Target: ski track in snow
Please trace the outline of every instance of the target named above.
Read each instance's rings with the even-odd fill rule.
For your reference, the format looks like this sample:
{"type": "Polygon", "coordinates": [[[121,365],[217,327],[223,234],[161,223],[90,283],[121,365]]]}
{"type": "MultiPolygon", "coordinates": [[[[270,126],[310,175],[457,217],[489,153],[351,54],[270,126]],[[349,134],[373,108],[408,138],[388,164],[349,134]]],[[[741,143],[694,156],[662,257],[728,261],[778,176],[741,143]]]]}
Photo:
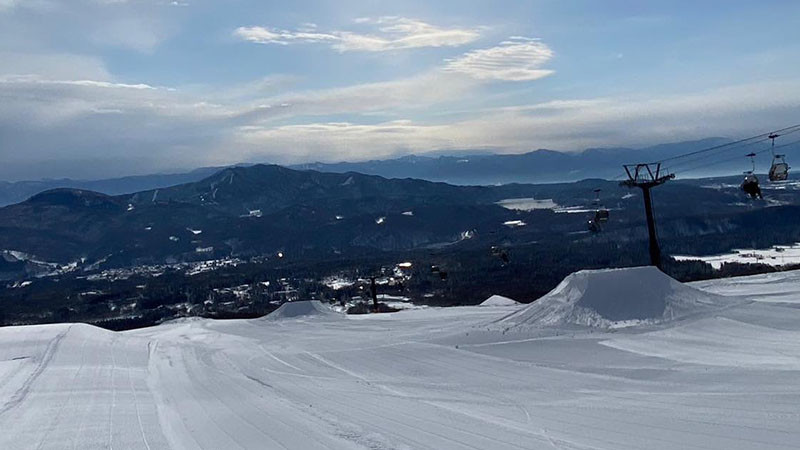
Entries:
{"type": "Polygon", "coordinates": [[[324,314],[274,317],[269,320],[183,321],[118,334],[79,324],[0,328],[0,442],[0,448],[234,449],[238,448],[301,449],[798,449],[800,439],[800,271],[693,283],[693,287],[732,297],[731,305],[678,321],[623,329],[563,328],[501,332],[490,325],[526,305],[409,310],[394,314],[353,317],[324,314]]]}

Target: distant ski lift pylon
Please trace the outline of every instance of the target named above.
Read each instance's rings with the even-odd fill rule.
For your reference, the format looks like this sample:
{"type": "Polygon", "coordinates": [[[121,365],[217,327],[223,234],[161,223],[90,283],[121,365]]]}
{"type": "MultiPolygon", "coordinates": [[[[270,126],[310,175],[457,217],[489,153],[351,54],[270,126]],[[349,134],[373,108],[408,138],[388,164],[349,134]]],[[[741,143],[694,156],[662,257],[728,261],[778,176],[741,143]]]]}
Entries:
{"type": "Polygon", "coordinates": [[[787,181],[790,167],[785,160],[785,155],[775,154],[774,147],[775,149],[775,139],[781,135],[779,135],[774,133],[769,135],[769,138],[772,142],[772,162],[768,176],[769,180],[772,182],[776,182],[787,181]]]}
{"type": "Polygon", "coordinates": [[[744,172],[745,176],[741,186],[742,190],[747,194],[753,199],[760,198],[758,199],[763,199],[760,187],[758,178],[755,173],[755,165],[754,158],[756,155],[755,153],[751,153],[745,156],[750,157],[752,166],[752,170],[744,172]]]}

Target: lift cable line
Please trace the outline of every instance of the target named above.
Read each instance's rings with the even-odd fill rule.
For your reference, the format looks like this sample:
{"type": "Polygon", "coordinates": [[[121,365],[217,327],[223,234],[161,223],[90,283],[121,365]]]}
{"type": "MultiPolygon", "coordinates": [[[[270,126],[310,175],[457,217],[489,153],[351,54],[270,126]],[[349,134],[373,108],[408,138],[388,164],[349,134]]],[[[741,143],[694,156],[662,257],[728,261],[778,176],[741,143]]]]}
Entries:
{"type": "MultiPolygon", "coordinates": [[[[781,134],[779,136],[785,136],[796,132],[800,132],[800,124],[796,124],[782,129],[745,138],[739,140],[669,157],[649,163],[651,166],[661,162],[663,172],[685,172],[685,170],[679,168],[686,165],[693,165],[699,161],[713,158],[728,153],[733,150],[755,145],[759,143],[769,141],[771,135],[781,134]],[[663,164],[672,161],[677,161],[671,164],[663,164]],[[697,158],[689,158],[695,156],[697,158]]],[[[623,172],[611,179],[611,181],[620,181],[627,178],[627,173],[623,172]]],[[[794,145],[797,141],[786,144],[775,146],[775,149],[794,145]]],[[[715,161],[707,164],[710,165],[716,165],[719,161],[715,161]]],[[[730,161],[735,158],[731,158],[724,161],[730,161]]],[[[758,155],[762,152],[756,152],[758,155]]],[[[737,154],[737,158],[741,156],[737,154]]]]}
{"type": "MultiPolygon", "coordinates": [[[[691,164],[681,167],[680,172],[685,174],[702,168],[711,167],[740,159],[742,155],[740,154],[736,154],[731,157],[708,162],[704,161],[699,162],[695,160],[691,161],[691,164]]],[[[776,145],[773,149],[769,147],[754,151],[757,156],[768,152],[795,145],[800,144],[800,140],[796,140],[791,142],[780,145],[776,145]]],[[[673,169],[678,166],[672,166],[671,169],[673,169]]]]}
{"type": "Polygon", "coordinates": [[[757,140],[741,143],[724,147],[720,147],[714,150],[699,154],[693,155],[684,159],[674,160],[674,163],[669,165],[670,170],[683,170],[681,169],[677,169],[688,165],[692,165],[702,161],[712,160],[717,157],[730,153],[734,150],[738,149],[741,150],[767,141],[767,138],[763,138],[757,140]]]}
{"type": "MultiPolygon", "coordinates": [[[[693,164],[682,168],[680,172],[684,174],[701,169],[718,165],[734,161],[740,160],[742,156],[741,154],[737,154],[730,157],[714,161],[708,162],[703,161],[697,164],[693,164]]],[[[768,148],[752,152],[757,156],[768,152],[771,150],[768,148]]]]}
{"type": "Polygon", "coordinates": [[[739,144],[747,143],[759,139],[769,139],[769,136],[776,134],[789,134],[800,130],[800,124],[795,125],[771,132],[761,134],[732,142],[698,150],[679,155],[677,155],[663,159],[657,162],[662,163],[683,158],[690,156],[707,152],[739,144]]]}
{"type": "MultiPolygon", "coordinates": [[[[740,149],[758,144],[764,142],[771,141],[774,145],[774,139],[781,136],[786,136],[796,132],[800,132],[800,126],[786,128],[780,135],[775,132],[726,144],[685,154],[690,157],[688,159],[679,159],[684,157],[684,155],[678,155],[674,157],[660,161],[662,163],[669,160],[679,160],[675,163],[669,166],[669,169],[673,171],[683,171],[683,169],[676,169],[679,167],[720,156],[735,149],[740,149]]],[[[776,149],[786,145],[775,146],[776,149]]],[[[782,154],[779,158],[783,158],[782,154]]]]}
{"type": "MultiPolygon", "coordinates": [[[[761,197],[757,179],[755,175],[755,155],[771,151],[773,160],[770,171],[770,181],[784,181],[788,176],[788,166],[783,159],[783,155],[776,155],[775,149],[796,144],[800,141],[795,141],[775,147],[775,138],[800,131],[800,124],[778,130],[719,145],[665,158],[657,162],[630,164],[623,165],[625,173],[615,178],[616,180],[627,176],[627,180],[621,181],[620,185],[632,188],[636,187],[642,190],[644,202],[649,241],[649,250],[651,265],[662,269],[661,254],[658,238],[651,193],[651,189],[661,185],[675,178],[674,168],[683,167],[682,171],[687,172],[699,168],[698,162],[728,154],[733,150],[751,146],[768,141],[772,141],[770,147],[756,151],[751,151],[746,156],[750,158],[753,169],[745,172],[745,180],[742,185],[743,190],[753,197],[761,197]],[[664,163],[670,161],[677,161],[669,170],[664,163]],[[747,190],[749,178],[755,188],[747,190]]],[[[723,161],[706,161],[702,163],[705,167],[734,159],[728,158],[723,161]]],[[[742,157],[738,154],[736,158],[742,157]]]]}
{"type": "MultiPolygon", "coordinates": [[[[739,149],[767,141],[770,133],[760,135],[694,151],[679,155],[673,156],[649,163],[652,164],[662,163],[662,171],[666,172],[687,164],[692,164],[699,161],[719,156],[735,149],[739,149]],[[671,161],[676,161],[671,164],[663,164],[671,161]]],[[[793,127],[789,127],[785,129],[784,135],[796,131],[800,131],[800,124],[793,127]]],[[[627,178],[627,172],[622,172],[611,180],[614,181],[620,181],[627,178]]]]}
{"type": "MultiPolygon", "coordinates": [[[[785,136],[793,133],[800,132],[800,124],[798,124],[772,132],[757,135],[735,141],[665,158],[655,161],[650,164],[662,163],[662,171],[683,172],[682,167],[718,157],[737,149],[741,149],[772,140],[769,136],[785,136]]],[[[614,178],[615,181],[626,177],[625,173],[614,178]]],[[[711,163],[708,165],[713,165],[716,163],[711,163]]],[[[776,149],[781,146],[775,146],[776,149]]]]}

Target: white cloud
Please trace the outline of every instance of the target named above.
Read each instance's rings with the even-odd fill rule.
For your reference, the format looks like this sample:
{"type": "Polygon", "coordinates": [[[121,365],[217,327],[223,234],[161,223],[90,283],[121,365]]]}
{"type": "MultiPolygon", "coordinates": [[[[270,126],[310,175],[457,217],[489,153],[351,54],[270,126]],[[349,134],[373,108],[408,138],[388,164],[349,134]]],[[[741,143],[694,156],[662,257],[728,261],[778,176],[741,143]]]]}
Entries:
{"type": "Polygon", "coordinates": [[[396,156],[401,154],[458,149],[491,149],[502,152],[515,153],[541,148],[571,151],[592,147],[619,146],[641,146],[714,136],[741,137],[786,125],[785,117],[800,113],[800,84],[795,82],[744,85],[697,93],[657,97],[603,98],[551,101],[537,104],[478,111],[473,117],[461,120],[421,121],[397,120],[379,123],[328,122],[270,126],[254,126],[238,129],[232,148],[237,148],[243,160],[263,160],[268,153],[269,159],[287,163],[314,160],[367,159],[396,156]],[[291,153],[276,150],[292,149],[291,153]]]}
{"type": "Polygon", "coordinates": [[[447,60],[446,70],[466,74],[477,79],[486,80],[521,81],[528,81],[538,79],[550,75],[554,71],[541,68],[552,59],[554,52],[545,44],[537,40],[520,37],[513,37],[494,47],[470,51],[459,57],[447,60]]]}
{"type": "Polygon", "coordinates": [[[476,93],[483,81],[452,71],[434,70],[413,78],[275,95],[273,85],[283,86],[292,80],[268,79],[229,88],[177,90],[140,83],[78,75],[93,72],[85,69],[60,79],[0,72],[0,134],[9,145],[0,146],[0,178],[51,176],[96,176],[101,169],[107,176],[159,170],[248,161],[302,162],[310,160],[367,159],[451,149],[492,149],[503,152],[520,152],[542,147],[569,150],[598,146],[643,145],[719,135],[737,137],[779,127],[785,118],[800,114],[800,82],[763,83],[681,95],[570,99],[485,109],[474,107],[454,113],[460,100],[476,93]],[[40,164],[47,161],[93,161],[101,157],[107,161],[65,169],[59,164],[40,164]],[[420,111],[445,112],[428,119],[420,111]],[[31,168],[27,174],[18,168],[26,164],[31,168]],[[125,158],[140,158],[136,166],[125,158]],[[43,173],[45,165],[56,172],[43,173]]]}
{"type": "Polygon", "coordinates": [[[381,36],[352,33],[343,33],[341,42],[335,47],[343,51],[357,50],[366,51],[380,51],[411,48],[428,47],[449,47],[463,45],[477,40],[480,36],[480,29],[474,28],[445,28],[432,25],[422,21],[402,17],[388,16],[375,19],[362,19],[360,23],[373,24],[377,26],[381,36]]]}
{"type": "Polygon", "coordinates": [[[123,89],[146,90],[155,90],[155,87],[143,83],[136,84],[114,83],[106,81],[88,80],[57,80],[43,79],[36,76],[4,76],[0,78],[0,84],[26,84],[49,85],[79,86],[86,87],[115,88],[123,89]]]}
{"type": "MultiPolygon", "coordinates": [[[[4,106],[0,110],[0,123],[19,128],[42,130],[73,124],[77,121],[110,112],[117,114],[133,115],[142,113],[164,115],[166,105],[179,105],[176,94],[165,89],[160,89],[144,84],[130,84],[91,80],[57,80],[41,78],[35,75],[19,76],[8,76],[0,76],[0,94],[4,99],[4,106]]],[[[105,132],[98,129],[98,135],[102,136],[105,132]]]]}
{"type": "Polygon", "coordinates": [[[466,77],[460,77],[438,71],[432,71],[421,75],[398,80],[360,84],[346,87],[288,93],[261,101],[271,104],[288,104],[289,108],[284,114],[301,115],[320,115],[350,113],[361,113],[381,111],[397,112],[424,108],[434,105],[444,105],[478,89],[476,82],[466,77]]]}
{"type": "Polygon", "coordinates": [[[293,31],[255,26],[253,27],[239,27],[234,31],[234,35],[246,41],[262,44],[272,44],[287,45],[297,43],[306,43],[331,42],[336,41],[339,39],[336,35],[321,33],[317,33],[310,30],[304,31],[293,31]]]}
{"type": "Polygon", "coordinates": [[[299,43],[324,43],[341,52],[354,51],[379,52],[393,50],[428,47],[447,47],[458,46],[472,42],[480,37],[480,28],[447,28],[437,26],[418,20],[401,17],[388,16],[386,17],[357,19],[356,24],[372,28],[372,32],[342,31],[319,32],[315,24],[302,24],[297,30],[288,30],[258,26],[237,28],[234,32],[235,36],[247,41],[262,44],[270,44],[287,45],[299,43]]]}
{"type": "Polygon", "coordinates": [[[452,147],[453,143],[446,135],[444,127],[417,124],[407,120],[400,120],[369,125],[344,122],[332,122],[264,127],[245,127],[238,130],[233,147],[240,149],[240,157],[246,160],[258,160],[263,158],[258,149],[266,143],[277,148],[292,148],[291,154],[274,154],[269,158],[278,162],[287,163],[302,161],[331,160],[358,160],[367,158],[380,157],[417,151],[421,148],[431,149],[452,147]]]}

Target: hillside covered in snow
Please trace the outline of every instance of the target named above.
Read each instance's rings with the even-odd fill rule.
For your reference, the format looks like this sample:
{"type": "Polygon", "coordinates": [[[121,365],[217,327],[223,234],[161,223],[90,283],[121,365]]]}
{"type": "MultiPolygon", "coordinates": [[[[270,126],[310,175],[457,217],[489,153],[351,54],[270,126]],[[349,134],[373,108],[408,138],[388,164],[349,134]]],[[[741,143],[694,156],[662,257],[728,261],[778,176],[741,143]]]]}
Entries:
{"type": "Polygon", "coordinates": [[[576,272],[545,297],[527,306],[495,298],[492,307],[427,308],[390,314],[342,316],[318,301],[289,303],[262,319],[221,321],[186,319],[118,334],[83,324],[69,324],[0,328],[0,449],[68,448],[183,449],[273,448],[278,449],[539,449],[797,449],[800,434],[800,272],[788,272],[683,285],[650,268],[576,272]]]}

